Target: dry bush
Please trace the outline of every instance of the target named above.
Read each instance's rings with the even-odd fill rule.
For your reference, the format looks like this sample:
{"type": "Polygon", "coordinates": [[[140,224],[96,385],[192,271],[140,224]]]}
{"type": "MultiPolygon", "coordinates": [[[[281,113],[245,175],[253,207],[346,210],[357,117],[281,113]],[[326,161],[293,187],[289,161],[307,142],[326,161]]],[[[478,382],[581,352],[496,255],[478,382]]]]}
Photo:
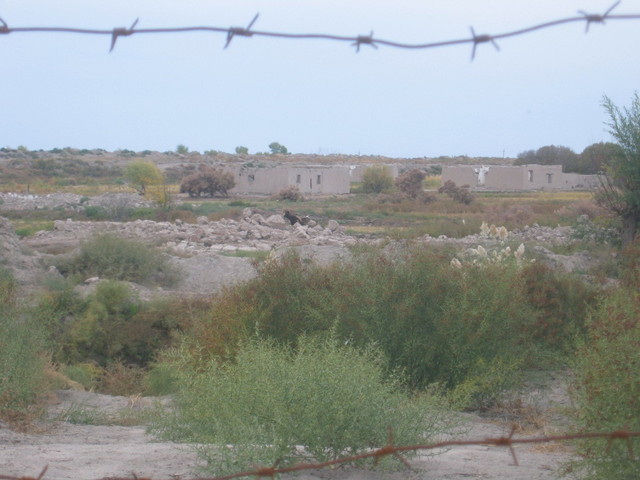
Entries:
{"type": "Polygon", "coordinates": [[[423,192],[418,193],[415,197],[411,197],[401,192],[396,192],[388,194],[380,194],[376,197],[376,201],[367,203],[365,207],[369,210],[378,210],[383,205],[387,211],[388,210],[395,212],[408,212],[420,210],[423,205],[436,202],[437,198],[433,193],[423,192]]]}
{"type": "Polygon", "coordinates": [[[585,215],[591,220],[608,214],[605,209],[591,201],[585,200],[580,200],[580,201],[564,206],[557,210],[556,214],[561,217],[574,219],[579,217],[585,215]]]}
{"type": "Polygon", "coordinates": [[[438,193],[443,193],[454,199],[454,201],[467,205],[471,203],[475,200],[475,196],[470,192],[470,186],[468,185],[457,186],[454,181],[448,180],[443,186],[438,189],[438,193]]]}
{"type": "Polygon", "coordinates": [[[523,401],[523,399],[518,397],[512,397],[499,400],[489,409],[488,413],[493,416],[510,423],[515,433],[522,434],[535,434],[541,432],[546,435],[546,430],[550,420],[548,413],[542,410],[539,406],[523,401]]]}
{"type": "Polygon", "coordinates": [[[145,370],[139,366],[131,365],[127,365],[119,361],[107,365],[98,381],[97,389],[102,393],[110,395],[123,396],[134,395],[143,393],[144,385],[145,370]]]}
{"type": "Polygon", "coordinates": [[[219,193],[224,196],[228,196],[228,191],[235,186],[235,180],[232,173],[219,169],[202,166],[199,171],[192,174],[183,179],[180,186],[180,193],[188,193],[190,197],[208,196],[212,197],[219,193]]]}
{"type": "Polygon", "coordinates": [[[291,186],[285,188],[281,190],[276,194],[272,197],[273,199],[283,201],[281,200],[296,201],[304,201],[304,197],[297,186],[291,186]]]}
{"type": "Polygon", "coordinates": [[[223,219],[227,219],[240,220],[242,217],[242,209],[238,208],[228,209],[228,210],[212,212],[207,215],[207,219],[212,222],[219,221],[223,219]]]}
{"type": "Polygon", "coordinates": [[[395,181],[396,188],[406,196],[415,199],[424,191],[423,181],[426,176],[425,172],[415,169],[413,169],[398,176],[395,181]]]}

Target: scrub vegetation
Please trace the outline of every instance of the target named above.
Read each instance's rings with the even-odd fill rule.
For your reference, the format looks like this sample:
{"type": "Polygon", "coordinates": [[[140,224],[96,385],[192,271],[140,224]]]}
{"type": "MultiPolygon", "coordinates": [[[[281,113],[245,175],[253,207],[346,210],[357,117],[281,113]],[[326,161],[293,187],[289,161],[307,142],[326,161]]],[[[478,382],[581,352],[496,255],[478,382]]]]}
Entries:
{"type": "MultiPolygon", "coordinates": [[[[491,409],[533,369],[570,369],[574,375],[574,429],[592,431],[638,429],[640,361],[638,240],[629,241],[629,218],[617,214],[610,204],[598,206],[588,192],[473,193],[461,186],[424,190],[438,178],[412,169],[391,184],[384,169],[371,169],[356,194],[323,198],[282,195],[271,198],[185,198],[181,204],[164,196],[178,187],[142,161],[118,170],[138,190],[163,192],[156,206],[117,212],[117,220],[150,219],[195,222],[200,215],[212,220],[239,217],[246,206],[268,215],[290,209],[322,224],[334,218],[353,236],[386,239],[377,246],[353,247],[349,260],[319,266],[292,253],[279,257],[240,251],[235,256],[253,256],[259,276],[205,298],[170,297],[151,301],[140,300],[131,283],[170,288],[180,276],[163,254],[140,242],[103,234],[86,240],[76,251],[53,262],[62,276],[52,277],[26,302],[17,297],[18,285],[8,268],[0,267],[0,417],[10,421],[31,416],[46,390],[52,387],[51,372],[92,390],[121,395],[173,395],[175,405],[151,422],[151,428],[162,437],[194,445],[216,475],[262,465],[296,463],[302,457],[324,460],[386,444],[390,426],[396,444],[425,442],[444,431],[451,420],[449,412],[491,409]],[[584,250],[606,259],[598,269],[578,274],[558,271],[536,261],[532,248],[502,242],[494,251],[475,247],[473,261],[447,246],[425,248],[410,240],[424,236],[458,238],[477,233],[488,224],[504,226],[505,231],[534,226],[574,226],[575,238],[571,244],[551,247],[564,254],[584,250]],[[77,294],[76,283],[94,275],[106,280],[85,296],[77,294]]],[[[622,442],[609,448],[594,441],[578,445],[582,458],[572,469],[591,478],[636,478],[639,473],[622,442]]],[[[22,238],[59,219],[115,220],[115,214],[95,208],[83,211],[48,210],[2,213],[17,223],[22,238]]],[[[28,157],[29,169],[56,172],[62,168],[77,168],[79,182],[87,172],[81,164],[59,160],[44,163],[28,157]]],[[[608,198],[633,200],[616,170],[611,170],[608,198]]],[[[69,190],[99,188],[86,184],[63,186],[69,190]]],[[[100,175],[111,170],[105,166],[92,180],[106,187],[100,175]]],[[[70,412],[70,416],[81,422],[86,412],[70,412]]],[[[34,184],[30,188],[55,188],[53,183],[34,184]]]]}

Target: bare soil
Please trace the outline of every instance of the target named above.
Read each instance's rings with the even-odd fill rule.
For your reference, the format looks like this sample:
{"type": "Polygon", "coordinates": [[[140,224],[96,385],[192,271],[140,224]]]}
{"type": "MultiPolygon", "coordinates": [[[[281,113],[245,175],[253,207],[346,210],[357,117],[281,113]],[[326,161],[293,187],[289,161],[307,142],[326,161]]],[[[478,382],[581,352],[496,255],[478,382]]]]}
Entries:
{"type": "MultiPolygon", "coordinates": [[[[0,423],[0,476],[36,477],[47,467],[44,478],[55,480],[83,480],[113,477],[164,479],[202,478],[201,464],[193,451],[186,446],[157,440],[146,432],[143,426],[88,425],[68,422],[74,411],[106,415],[128,414],[151,406],[158,399],[131,397],[117,397],[73,390],[58,391],[48,406],[42,420],[31,427],[27,433],[17,432],[0,423]]],[[[555,443],[536,445],[517,445],[513,448],[519,465],[515,465],[509,448],[489,445],[458,446],[432,453],[426,452],[410,460],[411,468],[395,472],[368,470],[349,466],[305,471],[295,476],[302,479],[346,479],[350,480],[441,479],[461,480],[476,479],[557,479],[559,468],[572,457],[570,447],[555,443]]],[[[561,411],[567,404],[565,375],[545,374],[510,404],[518,407],[511,410],[507,407],[484,415],[464,413],[464,425],[458,430],[446,435],[442,439],[479,440],[509,436],[513,425],[517,426],[514,438],[550,435],[558,432],[565,422],[561,411]]]]}

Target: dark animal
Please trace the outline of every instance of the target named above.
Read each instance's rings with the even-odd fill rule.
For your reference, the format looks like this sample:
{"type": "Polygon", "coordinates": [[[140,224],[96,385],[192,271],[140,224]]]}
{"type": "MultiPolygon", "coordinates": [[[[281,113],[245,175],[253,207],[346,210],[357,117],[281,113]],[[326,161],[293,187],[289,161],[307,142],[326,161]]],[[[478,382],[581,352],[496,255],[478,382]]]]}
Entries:
{"type": "Polygon", "coordinates": [[[291,213],[289,210],[285,210],[284,214],[284,218],[285,218],[290,221],[291,225],[295,225],[293,224],[298,223],[301,225],[305,225],[311,220],[307,217],[300,218],[300,217],[296,215],[291,213]]]}

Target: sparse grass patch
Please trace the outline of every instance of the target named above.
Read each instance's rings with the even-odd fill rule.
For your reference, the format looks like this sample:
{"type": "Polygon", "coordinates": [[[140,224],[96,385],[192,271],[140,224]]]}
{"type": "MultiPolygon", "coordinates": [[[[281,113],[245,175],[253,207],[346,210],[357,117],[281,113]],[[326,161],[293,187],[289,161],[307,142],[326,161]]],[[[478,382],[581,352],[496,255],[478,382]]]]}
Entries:
{"type": "Polygon", "coordinates": [[[28,221],[14,220],[12,223],[14,227],[15,232],[18,236],[22,238],[31,236],[40,231],[52,231],[54,228],[54,221],[44,220],[40,221],[36,220],[32,221],[28,221]]]}
{"type": "Polygon", "coordinates": [[[262,250],[245,250],[239,249],[233,252],[221,252],[220,254],[224,256],[244,258],[249,258],[258,261],[263,261],[269,258],[271,252],[262,250]]]}
{"type": "Polygon", "coordinates": [[[159,251],[139,242],[109,234],[99,234],[82,243],[78,254],[71,258],[58,262],[56,266],[63,275],[80,275],[85,278],[95,276],[108,279],[129,281],[142,284],[152,284],[170,286],[178,280],[178,272],[159,251]]]}
{"type": "Polygon", "coordinates": [[[123,408],[113,412],[105,412],[96,407],[85,405],[81,403],[72,403],[67,409],[59,414],[55,419],[58,421],[62,421],[78,425],[109,426],[126,426],[145,425],[151,423],[158,413],[157,409],[153,407],[143,408],[123,408]]]}

